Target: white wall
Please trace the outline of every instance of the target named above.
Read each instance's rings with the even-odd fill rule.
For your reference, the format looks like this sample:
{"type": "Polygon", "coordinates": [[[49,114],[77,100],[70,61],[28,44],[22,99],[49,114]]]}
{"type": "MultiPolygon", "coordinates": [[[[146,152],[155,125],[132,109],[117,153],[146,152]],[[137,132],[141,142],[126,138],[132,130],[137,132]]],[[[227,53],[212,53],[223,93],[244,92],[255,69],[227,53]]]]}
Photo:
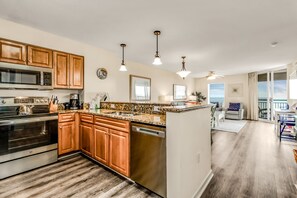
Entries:
{"type": "Polygon", "coordinates": [[[211,114],[210,107],[178,113],[166,112],[166,147],[167,169],[167,197],[174,198],[182,198],[199,197],[204,190],[204,188],[210,180],[212,176],[211,163],[211,137],[210,120],[211,114]]]}
{"type": "MultiPolygon", "coordinates": [[[[194,79],[189,79],[183,80],[178,76],[175,73],[163,70],[156,67],[147,66],[130,61],[125,61],[129,72],[119,72],[118,70],[121,62],[120,45],[119,48],[119,54],[114,54],[105,50],[63,37],[29,27],[6,20],[0,19],[0,37],[36,45],[62,51],[82,55],[85,57],[85,82],[84,97],[88,103],[89,98],[99,92],[108,92],[111,101],[121,101],[125,102],[129,101],[129,74],[137,75],[151,78],[152,88],[152,102],[158,102],[158,96],[165,95],[172,95],[174,83],[187,85],[189,94],[194,90],[195,86],[194,79]],[[96,75],[96,70],[101,67],[107,68],[108,74],[107,79],[103,80],[98,79],[96,75]]],[[[6,91],[0,90],[0,96],[8,94],[13,96],[16,95],[26,94],[31,95],[40,93],[27,91],[10,91],[6,93],[6,91]]],[[[59,92],[65,98],[65,94],[68,95],[74,91],[59,92]]],[[[115,41],[110,45],[114,45],[122,41],[115,41]]],[[[129,48],[129,42],[127,45],[127,51],[129,48]]],[[[161,68],[163,66],[157,66],[161,68]]]]}
{"type": "MultiPolygon", "coordinates": [[[[287,65],[287,77],[288,81],[290,79],[290,75],[294,72],[297,71],[297,61],[294,61],[294,62],[287,65]]],[[[290,85],[288,82],[287,90],[288,102],[290,106],[295,104],[296,102],[297,104],[297,100],[295,99],[289,99],[290,97],[290,85]]]]}
{"type": "Polygon", "coordinates": [[[241,74],[239,75],[230,75],[226,76],[223,78],[219,78],[214,80],[210,80],[210,81],[205,78],[199,78],[195,80],[196,90],[196,91],[201,92],[207,97],[208,97],[208,84],[215,83],[223,83],[225,86],[225,96],[224,107],[227,108],[230,101],[231,102],[242,102],[244,106],[245,112],[245,118],[247,114],[247,109],[249,101],[248,96],[248,74],[241,74]],[[231,97],[228,93],[228,85],[232,85],[230,84],[242,84],[243,86],[243,96],[241,97],[231,97]]]}

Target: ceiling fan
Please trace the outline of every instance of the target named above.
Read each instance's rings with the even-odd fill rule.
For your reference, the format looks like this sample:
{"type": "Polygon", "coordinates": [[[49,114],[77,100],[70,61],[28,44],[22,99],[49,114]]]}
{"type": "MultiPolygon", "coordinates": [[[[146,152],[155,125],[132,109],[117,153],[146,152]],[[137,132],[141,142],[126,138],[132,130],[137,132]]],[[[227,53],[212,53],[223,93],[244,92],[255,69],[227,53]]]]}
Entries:
{"type": "Polygon", "coordinates": [[[218,78],[222,78],[225,76],[221,75],[218,75],[214,73],[216,72],[212,71],[209,71],[209,74],[206,76],[207,80],[213,80],[218,78]]]}

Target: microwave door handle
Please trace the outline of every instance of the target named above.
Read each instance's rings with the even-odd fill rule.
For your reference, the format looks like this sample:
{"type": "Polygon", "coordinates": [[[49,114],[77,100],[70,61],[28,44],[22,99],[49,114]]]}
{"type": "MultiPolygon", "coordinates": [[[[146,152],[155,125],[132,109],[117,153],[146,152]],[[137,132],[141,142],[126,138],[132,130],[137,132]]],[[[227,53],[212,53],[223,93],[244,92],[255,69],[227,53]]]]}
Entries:
{"type": "Polygon", "coordinates": [[[40,79],[40,85],[43,86],[44,84],[44,72],[40,72],[40,76],[41,74],[40,79]]]}

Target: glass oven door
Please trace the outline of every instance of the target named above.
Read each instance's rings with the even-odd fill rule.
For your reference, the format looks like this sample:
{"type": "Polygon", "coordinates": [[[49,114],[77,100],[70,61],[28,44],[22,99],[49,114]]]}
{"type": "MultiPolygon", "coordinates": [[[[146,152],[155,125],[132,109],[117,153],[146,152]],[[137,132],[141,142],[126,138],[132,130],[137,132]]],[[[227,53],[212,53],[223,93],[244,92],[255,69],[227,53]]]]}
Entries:
{"type": "Polygon", "coordinates": [[[58,129],[58,125],[57,116],[45,116],[47,117],[31,118],[26,118],[11,120],[6,120],[0,121],[0,156],[26,150],[58,143],[58,135],[57,133],[58,129]]]}

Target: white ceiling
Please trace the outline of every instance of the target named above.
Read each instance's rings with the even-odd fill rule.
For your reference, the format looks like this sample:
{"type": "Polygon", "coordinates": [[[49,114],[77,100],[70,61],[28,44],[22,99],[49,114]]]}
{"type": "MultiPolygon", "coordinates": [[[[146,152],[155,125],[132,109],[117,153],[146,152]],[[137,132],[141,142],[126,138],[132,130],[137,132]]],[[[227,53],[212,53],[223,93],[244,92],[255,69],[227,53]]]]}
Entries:
{"type": "Polygon", "coordinates": [[[187,55],[186,68],[193,72],[192,76],[199,77],[207,75],[208,71],[213,70],[224,75],[251,72],[282,66],[297,59],[297,0],[291,0],[165,0],[28,0],[0,0],[0,17],[56,34],[64,36],[109,50],[121,56],[120,43],[127,43],[126,59],[161,68],[175,72],[181,69],[181,55],[187,55]],[[155,52],[155,37],[152,31],[161,29],[160,44],[160,53],[163,65],[155,66],[151,65],[155,52]],[[277,47],[271,48],[270,43],[274,41],[279,41],[277,47]]]}

